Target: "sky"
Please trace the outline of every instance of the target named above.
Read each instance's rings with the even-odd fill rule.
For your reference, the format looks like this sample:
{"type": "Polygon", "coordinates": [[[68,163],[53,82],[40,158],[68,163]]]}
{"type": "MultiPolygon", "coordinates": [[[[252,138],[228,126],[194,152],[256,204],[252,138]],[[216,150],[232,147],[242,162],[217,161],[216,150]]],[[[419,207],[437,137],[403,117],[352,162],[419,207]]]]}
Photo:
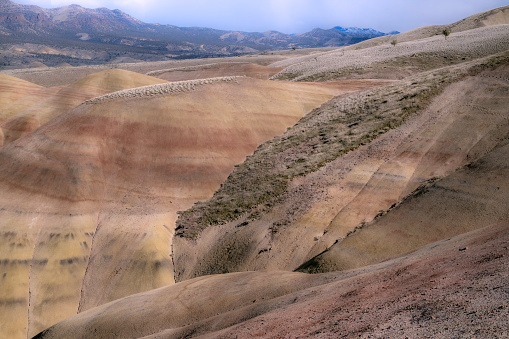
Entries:
{"type": "Polygon", "coordinates": [[[37,5],[46,8],[51,8],[74,4],[89,8],[105,7],[111,9],[119,9],[140,20],[147,23],[169,24],[184,27],[194,26],[250,32],[263,32],[269,30],[274,30],[286,33],[301,33],[317,28],[329,29],[336,26],[349,27],[372,28],[387,33],[394,30],[402,32],[427,25],[436,24],[447,24],[455,22],[473,14],[498,7],[509,5],[509,0],[12,0],[17,3],[37,5]]]}

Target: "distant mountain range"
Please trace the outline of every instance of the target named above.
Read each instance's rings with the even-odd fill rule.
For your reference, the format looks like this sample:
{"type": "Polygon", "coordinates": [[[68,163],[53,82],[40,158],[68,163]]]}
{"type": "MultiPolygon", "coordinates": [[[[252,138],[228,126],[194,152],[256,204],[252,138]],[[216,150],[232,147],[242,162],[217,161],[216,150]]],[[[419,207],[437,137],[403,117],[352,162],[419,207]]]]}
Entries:
{"type": "Polygon", "coordinates": [[[253,32],[228,31],[197,27],[179,27],[171,25],[148,24],[140,21],[119,10],[112,10],[105,8],[89,9],[76,5],[47,9],[32,5],[20,5],[8,0],[0,0],[0,49],[19,52],[14,56],[4,55],[0,62],[0,67],[19,66],[11,63],[35,61],[53,64],[58,62],[79,63],[110,62],[116,59],[163,60],[170,58],[186,58],[236,55],[293,48],[335,47],[348,45],[386,34],[369,28],[346,28],[336,27],[326,30],[317,28],[309,32],[297,34],[285,34],[277,31],[253,32]],[[37,46],[51,47],[53,53],[41,52],[37,46]],[[29,51],[20,58],[20,50],[29,51]],[[27,53],[32,57],[21,62],[27,53]],[[30,44],[19,47],[19,44],[30,44]],[[35,59],[36,54],[42,55],[35,59]]]}
{"type": "Polygon", "coordinates": [[[387,34],[370,28],[361,28],[353,27],[345,28],[338,26],[337,26],[333,28],[335,29],[346,33],[362,35],[377,35],[375,36],[392,35],[398,34],[401,32],[397,31],[393,31],[388,33],[387,34]]]}

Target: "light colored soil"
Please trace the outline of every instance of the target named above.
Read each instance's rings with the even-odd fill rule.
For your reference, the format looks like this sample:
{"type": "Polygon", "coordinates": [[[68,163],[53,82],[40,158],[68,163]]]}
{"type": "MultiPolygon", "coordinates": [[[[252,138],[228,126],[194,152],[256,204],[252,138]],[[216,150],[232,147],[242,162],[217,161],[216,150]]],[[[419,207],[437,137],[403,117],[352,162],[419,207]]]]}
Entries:
{"type": "MultiPolygon", "coordinates": [[[[259,192],[259,188],[252,185],[234,190],[245,180],[255,178],[274,175],[296,164],[311,164],[313,159],[341,147],[349,134],[363,133],[363,128],[369,130],[369,118],[377,115],[382,119],[384,109],[369,110],[379,98],[402,104],[401,97],[410,93],[402,88],[410,83],[419,86],[416,78],[352,96],[335,98],[302,120],[284,135],[261,146],[258,151],[234,172],[210,201],[198,204],[181,215],[174,244],[177,281],[208,274],[255,270],[293,270],[336,243],[338,248],[349,232],[370,222],[431,178],[445,176],[491,152],[505,136],[508,130],[506,113],[508,85],[508,66],[503,66],[475,76],[468,77],[447,87],[425,110],[418,111],[398,127],[381,134],[370,143],[340,156],[313,172],[296,176],[290,182],[286,191],[275,199],[235,216],[227,203],[223,204],[222,192],[230,192],[226,197],[244,203],[259,192]],[[351,102],[359,104],[363,122],[339,119],[357,112],[358,106],[350,106],[351,102]],[[307,139],[303,136],[312,131],[316,124],[322,133],[307,139]],[[211,215],[219,216],[218,223],[207,223],[211,215]],[[203,232],[192,241],[188,232],[203,232]],[[237,179],[238,173],[246,173],[246,179],[237,179]],[[329,130],[324,127],[338,126],[329,130]]],[[[370,236],[368,242],[361,234],[347,238],[348,243],[358,239],[353,248],[348,246],[325,262],[323,270],[345,269],[372,263],[418,247],[441,238],[458,234],[484,224],[494,223],[507,217],[505,191],[501,189],[488,204],[493,212],[476,215],[475,203],[465,201],[467,208],[444,201],[442,205],[452,211],[448,214],[443,210],[439,222],[429,218],[429,227],[443,225],[433,233],[418,229],[425,215],[437,208],[431,200],[422,213],[410,212],[391,227],[394,233],[384,234],[384,227],[370,236]],[[464,222],[454,223],[457,213],[465,216],[464,222]],[[413,222],[413,215],[419,216],[419,223],[413,222]],[[462,210],[470,210],[473,215],[462,210]]],[[[481,193],[474,190],[470,193],[472,201],[488,199],[481,193]]],[[[497,176],[502,188],[505,175],[497,176]]],[[[388,110],[388,114],[397,116],[401,112],[388,110]]]]}
{"type": "Polygon", "coordinates": [[[383,75],[395,79],[400,79],[420,71],[436,68],[437,64],[457,63],[509,50],[509,25],[498,25],[485,27],[452,34],[446,39],[442,36],[433,36],[422,39],[399,43],[395,47],[388,44],[361,49],[343,48],[321,54],[284,60],[270,65],[277,67],[285,67],[284,70],[272,77],[274,79],[302,81],[323,80],[357,77],[372,77],[381,70],[383,75]],[[395,67],[390,67],[393,61],[397,61],[395,67]],[[388,68],[386,73],[384,68],[388,68]]]}
{"type": "Polygon", "coordinates": [[[3,109],[4,114],[8,115],[4,121],[0,121],[0,129],[2,129],[3,137],[0,141],[0,145],[5,145],[12,142],[38,128],[53,119],[77,106],[85,101],[101,95],[125,89],[147,85],[167,83],[163,80],[129,71],[119,70],[106,70],[88,76],[67,86],[47,88],[41,88],[36,92],[25,95],[12,102],[3,109]]]}
{"type": "MultiPolygon", "coordinates": [[[[118,64],[109,64],[93,66],[67,67],[52,67],[44,69],[22,69],[1,71],[2,73],[43,86],[48,87],[67,85],[77,81],[89,75],[110,69],[121,69],[144,74],[162,70],[179,68],[196,67],[200,68],[204,65],[213,64],[234,64],[238,63],[253,64],[264,66],[283,59],[297,55],[306,55],[312,53],[316,53],[316,50],[303,50],[296,53],[280,52],[258,55],[249,55],[233,58],[222,58],[198,59],[151,62],[128,63],[118,64]]],[[[224,74],[224,68],[222,73],[209,73],[204,78],[223,76],[231,76],[240,74],[224,74]]],[[[188,73],[188,78],[181,74],[178,80],[190,80],[198,78],[188,73]]],[[[230,67],[226,65],[226,70],[230,67]]]]}
{"type": "Polygon", "coordinates": [[[0,74],[0,123],[11,116],[10,112],[6,108],[11,105],[21,98],[28,95],[35,95],[42,87],[38,85],[10,76],[4,74],[0,74]]]}
{"type": "MultiPolygon", "coordinates": [[[[508,295],[507,247],[509,242],[507,196],[508,74],[507,55],[478,61],[477,57],[508,50],[509,25],[501,25],[434,37],[373,48],[291,52],[226,59],[119,64],[115,74],[138,72],[133,76],[110,82],[109,92],[144,85],[149,86],[96,99],[63,113],[0,150],[0,333],[11,338],[26,338],[78,312],[41,335],[51,338],[128,337],[314,337],[507,337],[508,295]],[[286,192],[239,219],[206,228],[182,228],[199,231],[187,238],[174,238],[176,213],[212,196],[239,162],[255,175],[260,168],[251,154],[256,149],[276,156],[263,160],[279,170],[303,171],[290,179],[286,192]],[[122,87],[126,79],[164,81],[139,74],[157,71],[178,76],[200,77],[199,72],[240,72],[263,78],[273,70],[252,66],[238,69],[236,62],[265,65],[284,60],[283,79],[334,80],[343,76],[400,78],[426,70],[440,68],[378,89],[364,89],[385,84],[388,80],[353,80],[317,84],[228,77],[231,81],[190,80],[185,84],[155,85],[151,82],[122,87]],[[372,129],[377,135],[367,135],[344,154],[319,158],[356,136],[372,129]],[[263,271],[198,277],[173,285],[174,279],[183,280],[210,273],[223,273],[249,270],[263,271]],[[315,275],[287,272],[298,268],[314,272],[345,270],[315,275]],[[404,121],[378,126],[391,113],[404,121]],[[488,225],[493,225],[449,240],[452,236],[488,225]],[[298,119],[322,104],[292,128],[298,119]],[[285,132],[271,143],[259,144],[285,132]],[[230,63],[207,69],[207,64],[230,63]]],[[[6,71],[43,86],[66,86],[112,65],[89,67],[6,71]]],[[[34,102],[54,90],[23,83],[13,86],[12,112],[24,107],[19,98],[34,102]]],[[[66,99],[80,99],[71,108],[83,101],[84,86],[83,93],[69,92],[66,99]]],[[[106,77],[91,75],[100,82],[89,85],[94,92],[106,77]]],[[[249,199],[251,190],[241,190],[249,199]]]]}

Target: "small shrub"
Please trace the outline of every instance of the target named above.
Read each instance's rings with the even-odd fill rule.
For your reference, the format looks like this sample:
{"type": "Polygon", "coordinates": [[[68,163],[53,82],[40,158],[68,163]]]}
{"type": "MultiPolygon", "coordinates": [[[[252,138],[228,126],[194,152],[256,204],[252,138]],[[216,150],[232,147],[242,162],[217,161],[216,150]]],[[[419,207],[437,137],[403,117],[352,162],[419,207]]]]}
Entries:
{"type": "Polygon", "coordinates": [[[444,36],[446,40],[447,38],[450,34],[451,33],[449,29],[450,28],[445,28],[442,32],[442,33],[444,36]]]}

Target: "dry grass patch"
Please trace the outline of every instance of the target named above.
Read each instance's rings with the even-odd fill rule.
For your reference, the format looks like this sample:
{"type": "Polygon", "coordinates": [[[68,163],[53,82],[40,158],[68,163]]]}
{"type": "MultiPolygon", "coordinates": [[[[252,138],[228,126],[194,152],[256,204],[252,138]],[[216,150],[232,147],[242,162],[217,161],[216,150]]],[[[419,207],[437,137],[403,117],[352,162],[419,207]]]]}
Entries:
{"type": "Polygon", "coordinates": [[[94,104],[109,100],[113,100],[121,98],[127,98],[149,96],[170,94],[175,93],[188,92],[193,90],[198,86],[222,82],[230,82],[235,81],[240,77],[231,76],[229,77],[221,77],[205,79],[183,81],[146,86],[125,90],[119,91],[94,98],[85,102],[87,104],[94,104]]]}

